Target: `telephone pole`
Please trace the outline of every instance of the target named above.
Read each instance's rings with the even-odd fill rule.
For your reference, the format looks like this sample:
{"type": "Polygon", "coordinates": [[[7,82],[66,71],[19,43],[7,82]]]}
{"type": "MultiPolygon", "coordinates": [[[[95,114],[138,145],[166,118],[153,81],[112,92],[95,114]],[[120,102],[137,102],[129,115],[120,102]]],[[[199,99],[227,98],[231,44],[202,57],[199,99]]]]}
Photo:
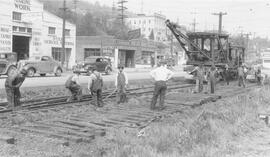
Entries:
{"type": "MultiPolygon", "coordinates": [[[[66,60],[65,45],[65,33],[66,17],[66,12],[68,8],[66,6],[66,0],[64,0],[63,3],[63,8],[59,8],[63,10],[63,15],[62,19],[63,18],[62,33],[62,48],[61,59],[61,63],[64,68],[65,58],[66,60]]],[[[67,66],[66,68],[68,68],[67,66]]]]}
{"type": "Polygon", "coordinates": [[[193,22],[192,24],[191,22],[191,24],[193,28],[193,32],[197,31],[196,30],[196,26],[198,23],[196,21],[196,17],[194,16],[198,13],[196,12],[192,12],[190,13],[194,15],[193,22]]]}
{"type": "Polygon", "coordinates": [[[227,15],[226,11],[225,13],[221,12],[218,13],[214,13],[211,15],[218,15],[219,17],[219,30],[218,31],[220,35],[222,32],[222,17],[223,15],[227,15]]]}
{"type": "Polygon", "coordinates": [[[120,11],[119,19],[120,17],[122,24],[122,28],[124,25],[124,19],[126,16],[124,13],[125,9],[126,11],[127,9],[128,8],[123,5],[129,1],[124,0],[120,0],[118,3],[119,7],[118,5],[119,9],[117,10],[120,11]]]}

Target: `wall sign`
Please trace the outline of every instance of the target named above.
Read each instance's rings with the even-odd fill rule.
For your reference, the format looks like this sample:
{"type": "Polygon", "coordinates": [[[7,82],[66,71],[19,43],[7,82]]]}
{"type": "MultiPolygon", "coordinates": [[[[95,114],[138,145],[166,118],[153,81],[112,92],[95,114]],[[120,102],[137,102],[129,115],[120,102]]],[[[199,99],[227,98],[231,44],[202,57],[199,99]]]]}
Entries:
{"type": "Polygon", "coordinates": [[[11,52],[12,50],[12,43],[11,28],[7,26],[0,26],[0,52],[11,52]]]}
{"type": "Polygon", "coordinates": [[[30,0],[14,0],[14,2],[15,8],[20,10],[27,11],[31,11],[31,6],[30,8],[31,5],[30,0]]]}

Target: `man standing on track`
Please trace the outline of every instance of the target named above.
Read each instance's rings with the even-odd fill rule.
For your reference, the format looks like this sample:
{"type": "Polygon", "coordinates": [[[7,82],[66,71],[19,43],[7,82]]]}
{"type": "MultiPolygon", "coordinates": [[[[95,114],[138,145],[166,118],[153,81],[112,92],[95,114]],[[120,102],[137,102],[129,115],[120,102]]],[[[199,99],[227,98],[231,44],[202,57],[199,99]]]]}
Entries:
{"type": "Polygon", "coordinates": [[[224,72],[223,75],[224,73],[224,78],[228,86],[229,84],[230,78],[230,74],[229,67],[226,63],[224,72]]]}
{"type": "Polygon", "coordinates": [[[101,75],[102,74],[97,71],[97,67],[95,65],[92,69],[92,74],[91,72],[88,84],[88,89],[90,93],[92,96],[93,100],[93,104],[98,107],[103,107],[102,92],[103,83],[103,79],[101,75]]]}
{"type": "Polygon", "coordinates": [[[68,76],[70,77],[67,80],[65,84],[66,88],[70,90],[71,94],[70,98],[68,98],[67,102],[74,101],[72,100],[77,99],[79,101],[81,100],[82,94],[82,87],[81,89],[79,78],[80,72],[76,71],[74,71],[75,75],[68,76]]]}
{"type": "Polygon", "coordinates": [[[216,80],[217,71],[215,65],[212,65],[209,72],[209,77],[208,75],[209,78],[210,92],[211,93],[213,94],[215,90],[216,80]]]}
{"type": "Polygon", "coordinates": [[[6,91],[8,104],[13,110],[20,106],[20,100],[21,96],[20,91],[19,89],[24,81],[27,74],[27,71],[24,69],[23,68],[20,72],[16,72],[7,77],[6,81],[5,82],[5,89],[6,91]]]}
{"type": "Polygon", "coordinates": [[[117,91],[118,95],[117,96],[117,102],[118,104],[123,103],[127,101],[126,94],[126,90],[128,83],[128,78],[125,72],[123,72],[124,66],[120,65],[118,67],[119,71],[116,75],[115,84],[117,91]]]}
{"type": "Polygon", "coordinates": [[[167,87],[166,82],[173,76],[173,72],[169,70],[165,67],[165,62],[161,61],[163,62],[160,62],[160,66],[157,68],[151,71],[150,74],[154,79],[155,80],[155,84],[153,96],[151,103],[151,107],[149,107],[153,110],[157,108],[155,107],[157,100],[158,96],[160,96],[160,98],[159,105],[160,105],[159,109],[162,110],[165,108],[164,105],[165,96],[167,87]]]}
{"type": "Polygon", "coordinates": [[[190,74],[194,74],[196,79],[195,93],[199,93],[203,91],[203,87],[204,75],[204,71],[203,66],[201,63],[198,68],[197,66],[190,74]]]}
{"type": "Polygon", "coordinates": [[[244,66],[242,65],[238,67],[238,85],[240,88],[243,84],[244,89],[245,87],[245,79],[244,66]]]}

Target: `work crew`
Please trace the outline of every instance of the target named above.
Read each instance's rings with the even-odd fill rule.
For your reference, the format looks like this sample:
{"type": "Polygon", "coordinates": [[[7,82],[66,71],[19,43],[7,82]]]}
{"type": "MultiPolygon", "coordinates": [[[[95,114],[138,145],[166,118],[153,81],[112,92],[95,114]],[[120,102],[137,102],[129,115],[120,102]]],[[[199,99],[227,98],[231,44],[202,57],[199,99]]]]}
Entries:
{"type": "Polygon", "coordinates": [[[223,74],[224,75],[224,79],[228,86],[229,84],[230,78],[230,74],[229,67],[226,63],[225,68],[223,74]]]}
{"type": "Polygon", "coordinates": [[[199,93],[203,91],[203,87],[204,75],[204,71],[203,66],[201,63],[198,68],[197,66],[190,74],[193,74],[194,75],[196,80],[195,93],[199,93]]]}
{"type": "Polygon", "coordinates": [[[21,94],[19,89],[24,81],[27,74],[27,71],[25,69],[21,69],[23,70],[17,71],[8,76],[5,82],[5,89],[6,91],[8,104],[10,108],[15,109],[20,106],[20,102],[21,94]]]}
{"type": "Polygon", "coordinates": [[[214,93],[215,91],[216,78],[217,72],[216,67],[213,65],[212,65],[208,74],[208,80],[210,81],[208,81],[210,88],[210,93],[214,93]]]}
{"type": "Polygon", "coordinates": [[[239,85],[241,88],[242,84],[245,89],[245,79],[244,66],[242,65],[238,67],[238,87],[239,85]]]}
{"type": "Polygon", "coordinates": [[[92,96],[93,100],[92,100],[93,105],[97,106],[98,107],[102,107],[103,105],[102,95],[103,79],[101,75],[102,74],[97,71],[97,67],[95,66],[94,66],[91,71],[90,78],[89,76],[88,89],[89,91],[92,96]]]}
{"type": "Polygon", "coordinates": [[[116,75],[115,84],[117,91],[118,95],[117,93],[117,102],[118,104],[123,103],[127,101],[126,93],[126,89],[128,84],[128,78],[125,72],[123,71],[124,67],[125,66],[119,65],[118,68],[119,71],[118,72],[116,75]]]}
{"type": "Polygon", "coordinates": [[[71,96],[67,99],[67,102],[74,101],[72,100],[76,100],[80,101],[82,96],[82,90],[79,79],[80,73],[81,72],[75,71],[73,72],[76,73],[68,77],[68,79],[66,81],[65,85],[67,89],[71,92],[71,96]]]}
{"type": "Polygon", "coordinates": [[[157,109],[163,110],[165,108],[164,105],[165,96],[167,87],[166,82],[173,76],[173,72],[169,70],[165,67],[165,62],[161,61],[159,67],[151,71],[150,74],[154,79],[155,80],[155,84],[153,96],[150,107],[152,110],[157,109]],[[160,100],[159,103],[160,107],[158,108],[155,107],[158,97],[159,96],[160,96],[160,100]]]}

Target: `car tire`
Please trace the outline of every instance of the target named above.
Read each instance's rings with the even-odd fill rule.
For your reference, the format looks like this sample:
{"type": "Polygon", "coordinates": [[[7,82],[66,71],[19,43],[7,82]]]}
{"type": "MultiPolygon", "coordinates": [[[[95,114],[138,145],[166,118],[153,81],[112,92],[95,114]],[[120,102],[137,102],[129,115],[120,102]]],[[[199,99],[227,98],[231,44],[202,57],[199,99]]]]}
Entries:
{"type": "Polygon", "coordinates": [[[35,70],[32,68],[31,68],[27,70],[27,76],[29,77],[33,77],[35,73],[35,70]]]}
{"type": "Polygon", "coordinates": [[[59,76],[57,77],[61,76],[62,72],[63,71],[59,68],[57,68],[55,74],[55,76],[59,76]]]}
{"type": "Polygon", "coordinates": [[[7,72],[7,75],[10,76],[17,70],[15,66],[10,66],[7,72]]]}
{"type": "Polygon", "coordinates": [[[44,77],[45,76],[47,75],[45,74],[40,74],[40,76],[44,77]]]}

